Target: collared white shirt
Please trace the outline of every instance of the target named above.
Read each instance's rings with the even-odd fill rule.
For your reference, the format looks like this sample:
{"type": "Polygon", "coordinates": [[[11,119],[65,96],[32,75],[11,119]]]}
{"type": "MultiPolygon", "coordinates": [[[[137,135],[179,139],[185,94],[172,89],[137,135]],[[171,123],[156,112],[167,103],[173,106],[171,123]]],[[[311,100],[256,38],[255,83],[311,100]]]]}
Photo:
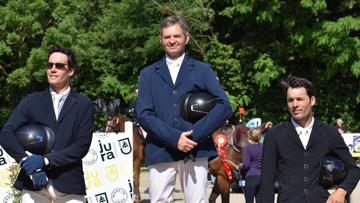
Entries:
{"type": "Polygon", "coordinates": [[[169,69],[170,74],[173,82],[175,85],[176,79],[178,74],[182,63],[184,59],[185,53],[183,53],[180,57],[174,60],[172,59],[167,55],[166,56],[166,62],[169,69]]]}
{"type": "Polygon", "coordinates": [[[60,113],[63,105],[66,99],[70,92],[70,85],[63,93],[59,94],[57,94],[50,86],[50,93],[52,97],[54,111],[56,116],[56,120],[57,120],[60,113]]]}
{"type": "Polygon", "coordinates": [[[291,121],[295,128],[295,129],[298,134],[301,141],[304,147],[305,150],[306,148],[308,143],[312,130],[314,122],[314,117],[311,117],[312,120],[309,126],[305,128],[302,127],[293,120],[293,118],[291,118],[291,121]]]}

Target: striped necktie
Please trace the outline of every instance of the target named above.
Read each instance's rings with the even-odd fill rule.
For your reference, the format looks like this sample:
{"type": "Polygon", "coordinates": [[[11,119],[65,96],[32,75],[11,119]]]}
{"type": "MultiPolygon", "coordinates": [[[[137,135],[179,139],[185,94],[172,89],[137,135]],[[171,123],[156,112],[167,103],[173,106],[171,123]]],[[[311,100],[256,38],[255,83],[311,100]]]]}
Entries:
{"type": "Polygon", "coordinates": [[[57,120],[63,106],[65,101],[66,95],[54,95],[53,106],[54,104],[54,109],[56,117],[56,121],[57,120]]]}

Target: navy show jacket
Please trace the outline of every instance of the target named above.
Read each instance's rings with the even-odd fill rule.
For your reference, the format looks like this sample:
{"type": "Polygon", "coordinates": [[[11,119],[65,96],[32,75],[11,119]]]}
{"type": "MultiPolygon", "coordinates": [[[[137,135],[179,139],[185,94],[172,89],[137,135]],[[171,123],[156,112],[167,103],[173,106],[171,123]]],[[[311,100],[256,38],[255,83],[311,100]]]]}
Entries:
{"type": "MultiPolygon", "coordinates": [[[[41,124],[50,127],[55,132],[55,141],[54,146],[51,152],[45,155],[49,159],[49,164],[44,170],[56,189],[62,193],[83,195],[86,194],[85,181],[83,174],[82,159],[87,153],[91,144],[93,127],[93,108],[92,101],[87,97],[71,91],[67,97],[57,120],[56,119],[51,96],[49,89],[45,91],[29,94],[20,102],[4,126],[0,136],[0,143],[7,153],[18,162],[23,158],[27,156],[24,149],[15,137],[15,133],[18,128],[27,124],[41,124]]],[[[34,190],[32,181],[22,169],[14,185],[18,189],[34,190]]]]}
{"type": "Polygon", "coordinates": [[[196,157],[202,157],[217,156],[217,154],[211,136],[212,132],[223,125],[226,120],[232,115],[232,109],[230,103],[213,70],[210,64],[199,61],[185,55],[184,59],[179,71],[175,84],[173,83],[167,66],[165,57],[149,66],[144,68],[141,72],[137,105],[137,113],[138,121],[147,133],[146,142],[146,164],[148,165],[163,162],[171,162],[184,159],[187,155],[177,149],[177,144],[181,133],[185,131],[193,130],[192,138],[195,142],[199,142],[198,146],[192,150],[192,154],[196,157]],[[188,93],[194,91],[206,91],[216,97],[216,105],[205,117],[193,124],[186,121],[180,116],[180,110],[179,106],[181,101],[188,93]]]}

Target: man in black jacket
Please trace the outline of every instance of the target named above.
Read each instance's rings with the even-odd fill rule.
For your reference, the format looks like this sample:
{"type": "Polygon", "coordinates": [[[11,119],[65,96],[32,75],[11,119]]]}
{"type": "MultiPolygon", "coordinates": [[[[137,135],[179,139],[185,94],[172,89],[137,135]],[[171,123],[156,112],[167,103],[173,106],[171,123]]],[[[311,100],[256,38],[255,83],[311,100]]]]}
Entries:
{"type": "Polygon", "coordinates": [[[275,174],[278,173],[279,183],[278,202],[301,203],[327,203],[344,202],[346,195],[350,194],[357,184],[360,177],[360,173],[354,162],[344,141],[336,128],[321,122],[313,117],[313,107],[316,102],[316,91],[313,83],[303,78],[295,77],[290,75],[286,80],[281,82],[287,97],[287,104],[291,117],[290,119],[270,129],[268,134],[264,142],[263,152],[260,194],[262,203],[270,203],[274,202],[274,182],[275,174]],[[331,194],[319,184],[320,162],[329,152],[335,155],[343,161],[347,170],[347,175],[343,181],[337,185],[335,191],[331,194]]]}

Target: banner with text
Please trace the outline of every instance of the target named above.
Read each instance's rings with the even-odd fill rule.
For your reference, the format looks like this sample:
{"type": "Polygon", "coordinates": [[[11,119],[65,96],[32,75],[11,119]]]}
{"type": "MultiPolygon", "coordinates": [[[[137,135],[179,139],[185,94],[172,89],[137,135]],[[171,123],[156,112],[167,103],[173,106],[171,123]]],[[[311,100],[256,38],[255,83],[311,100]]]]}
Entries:
{"type": "Polygon", "coordinates": [[[84,173],[87,189],[87,198],[89,203],[122,203],[133,202],[133,183],[132,185],[133,177],[133,149],[132,145],[133,141],[133,127],[131,122],[125,122],[125,133],[93,133],[93,140],[89,152],[83,159],[84,173]]]}

